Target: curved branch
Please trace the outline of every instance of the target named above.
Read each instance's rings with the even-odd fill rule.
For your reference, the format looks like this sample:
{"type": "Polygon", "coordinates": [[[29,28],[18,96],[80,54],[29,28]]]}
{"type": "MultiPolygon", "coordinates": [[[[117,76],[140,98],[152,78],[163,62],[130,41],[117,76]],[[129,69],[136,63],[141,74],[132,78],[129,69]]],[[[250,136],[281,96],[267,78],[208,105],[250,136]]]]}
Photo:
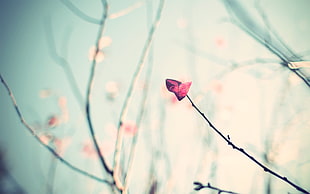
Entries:
{"type": "Polygon", "coordinates": [[[2,83],[7,91],[10,97],[16,112],[21,122],[34,137],[39,143],[55,156],[56,160],[57,159],[65,165],[75,171],[81,174],[97,181],[111,185],[112,183],[109,182],[100,178],[85,171],[80,169],[69,162],[60,156],[53,148],[48,145],[44,144],[37,135],[34,128],[30,125],[27,123],[22,114],[14,96],[11,89],[10,89],[8,85],[0,73],[0,78],[2,83]]]}
{"type": "MultiPolygon", "coordinates": [[[[86,107],[85,105],[87,121],[89,128],[90,133],[97,153],[101,163],[104,169],[108,174],[112,175],[114,173],[113,172],[108,165],[103,156],[101,152],[96,138],[94,129],[92,123],[90,113],[90,103],[92,91],[94,84],[94,80],[96,67],[97,65],[96,61],[94,56],[94,58],[91,65],[91,70],[87,87],[87,91],[86,98],[87,96],[86,103],[86,107]]],[[[103,15],[101,21],[96,41],[96,55],[98,54],[99,50],[99,41],[102,36],[104,30],[105,24],[106,18],[107,20],[108,9],[108,5],[106,1],[107,0],[103,0],[102,2],[104,9],[103,15]]]]}
{"type": "MultiPolygon", "coordinates": [[[[156,16],[155,20],[152,25],[150,31],[149,29],[148,37],[146,41],[139,61],[136,69],[134,73],[131,81],[129,87],[124,103],[121,110],[120,117],[118,125],[118,131],[115,150],[114,159],[114,172],[113,174],[114,180],[118,180],[119,183],[121,183],[119,179],[120,167],[120,161],[122,144],[124,132],[122,128],[121,127],[125,118],[127,115],[129,105],[132,99],[132,94],[133,90],[137,87],[137,82],[141,72],[145,64],[145,62],[151,47],[151,43],[153,42],[155,32],[159,24],[161,17],[165,1],[166,0],[161,0],[158,7],[156,16]]],[[[123,185],[121,184],[117,187],[123,189],[123,185]]]]}
{"type": "Polygon", "coordinates": [[[138,2],[122,10],[115,13],[110,14],[108,17],[110,19],[115,19],[123,16],[128,14],[138,8],[142,6],[143,4],[143,2],[141,1],[138,2]]]}
{"type": "Polygon", "coordinates": [[[233,149],[238,151],[240,152],[251,160],[264,170],[265,172],[269,173],[274,176],[282,180],[292,186],[299,191],[305,193],[310,194],[310,192],[309,192],[291,181],[286,177],[279,174],[275,172],[260,162],[251,155],[245,151],[246,150],[242,148],[237,146],[231,141],[229,136],[224,136],[209,120],[205,115],[204,113],[200,111],[198,107],[194,104],[190,97],[187,95],[188,100],[189,100],[192,105],[192,106],[204,119],[209,125],[220,137],[226,141],[228,145],[232,147],[233,149]]]}
{"type": "MultiPolygon", "coordinates": [[[[142,98],[140,106],[140,110],[136,120],[137,132],[133,138],[132,139],[131,147],[128,162],[128,166],[126,174],[124,180],[124,187],[123,194],[125,194],[129,193],[128,190],[129,184],[131,180],[133,169],[132,171],[135,158],[137,147],[137,143],[139,138],[140,132],[140,126],[146,110],[147,100],[149,95],[151,78],[152,77],[153,57],[153,47],[151,47],[150,53],[148,59],[148,63],[149,63],[146,74],[145,86],[143,87],[143,91],[142,98]]],[[[151,16],[149,16],[149,20],[151,20],[151,16]]]]}
{"type": "Polygon", "coordinates": [[[70,66],[70,64],[66,59],[66,58],[58,54],[55,44],[55,40],[54,37],[51,23],[50,18],[47,18],[45,23],[46,33],[47,34],[48,50],[49,51],[52,58],[56,63],[62,67],[66,75],[66,77],[71,87],[72,91],[76,98],[79,103],[80,107],[83,108],[83,102],[84,100],[74,75],[70,66]]]}
{"type": "Polygon", "coordinates": [[[95,24],[101,24],[101,21],[95,18],[93,18],[89,16],[84,13],[70,1],[68,0],[60,0],[70,11],[80,18],[88,22],[95,24]]]}

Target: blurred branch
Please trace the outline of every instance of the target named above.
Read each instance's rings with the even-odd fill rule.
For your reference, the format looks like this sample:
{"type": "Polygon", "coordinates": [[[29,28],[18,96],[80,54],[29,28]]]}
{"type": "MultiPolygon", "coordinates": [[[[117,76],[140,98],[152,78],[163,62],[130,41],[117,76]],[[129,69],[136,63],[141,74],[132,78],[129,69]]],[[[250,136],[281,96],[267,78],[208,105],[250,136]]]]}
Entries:
{"type": "Polygon", "coordinates": [[[3,150],[1,146],[0,151],[0,193],[9,193],[8,189],[9,191],[10,189],[10,193],[17,193],[22,194],[26,193],[24,189],[22,187],[16,180],[9,171],[6,160],[4,151],[3,150]],[[8,183],[10,184],[7,184],[8,183]],[[8,187],[10,188],[7,188],[8,187]]]}
{"type": "Polygon", "coordinates": [[[111,185],[111,183],[98,177],[87,172],[76,167],[66,160],[59,155],[53,148],[48,145],[44,144],[37,135],[34,128],[27,123],[22,114],[19,107],[11,90],[6,82],[3,78],[1,74],[0,73],[0,78],[3,85],[7,91],[10,97],[16,112],[21,122],[34,137],[38,142],[50,152],[60,161],[65,165],[75,171],[81,174],[90,178],[98,181],[104,183],[111,185]]]}
{"type": "Polygon", "coordinates": [[[123,16],[128,14],[134,10],[142,6],[143,4],[143,2],[141,1],[139,1],[134,4],[118,12],[110,14],[108,17],[110,19],[115,19],[123,16]]]}
{"type": "MultiPolygon", "coordinates": [[[[281,61],[279,60],[267,58],[258,58],[242,61],[238,62],[234,61],[226,60],[219,56],[206,52],[199,48],[194,46],[192,43],[188,42],[189,43],[183,43],[186,50],[187,50],[192,53],[204,58],[215,63],[219,65],[230,65],[235,67],[251,65],[257,63],[280,63],[281,61]],[[237,62],[240,65],[236,66],[237,62]]],[[[176,43],[181,45],[181,42],[178,42],[176,43]]]]}
{"type": "Polygon", "coordinates": [[[218,191],[218,194],[222,193],[237,194],[239,194],[231,191],[224,190],[213,186],[212,187],[210,183],[206,183],[208,184],[206,185],[201,184],[203,183],[197,182],[192,183],[196,186],[194,189],[194,190],[198,191],[202,189],[207,188],[213,190],[218,191]]]}
{"type": "Polygon", "coordinates": [[[101,24],[101,21],[95,18],[93,18],[89,16],[84,13],[70,1],[68,0],[60,0],[71,12],[80,18],[88,22],[95,24],[101,24]]]}
{"type": "Polygon", "coordinates": [[[289,178],[282,176],[279,174],[270,169],[264,165],[252,156],[246,152],[243,148],[236,146],[230,139],[229,134],[227,137],[222,134],[209,120],[205,115],[204,113],[200,111],[198,107],[194,104],[190,97],[187,95],[188,100],[191,102],[192,106],[204,119],[215,132],[226,141],[228,145],[232,147],[232,149],[236,150],[240,152],[251,160],[264,170],[265,172],[269,173],[274,176],[282,180],[292,186],[299,191],[305,193],[310,194],[310,192],[307,191],[301,187],[294,183],[287,179],[289,178]]]}
{"type": "MultiPolygon", "coordinates": [[[[108,165],[103,156],[101,152],[96,138],[94,129],[92,123],[90,113],[90,103],[92,91],[94,84],[95,71],[96,69],[97,63],[95,59],[96,57],[94,57],[92,61],[90,74],[88,83],[87,87],[87,91],[86,98],[87,96],[86,103],[86,115],[90,133],[98,156],[103,167],[106,172],[112,176],[113,172],[108,165]]],[[[99,53],[99,41],[103,34],[104,28],[108,13],[108,4],[106,0],[102,0],[103,7],[104,9],[101,21],[100,26],[96,40],[96,52],[95,56],[99,53]]]]}
{"type": "Polygon", "coordinates": [[[49,194],[53,194],[54,192],[53,193],[54,188],[55,176],[57,168],[57,164],[55,158],[52,158],[51,161],[50,166],[48,172],[48,176],[46,177],[48,177],[46,185],[46,193],[49,194]]]}
{"type": "MultiPolygon", "coordinates": [[[[275,32],[269,33],[260,25],[256,22],[253,18],[242,6],[237,0],[233,1],[227,0],[222,0],[225,5],[227,9],[234,18],[230,21],[234,24],[264,46],[270,51],[277,56],[282,60],[282,65],[286,67],[293,72],[304,81],[304,83],[310,88],[310,79],[302,72],[297,69],[290,68],[290,62],[303,61],[303,59],[297,56],[279,37],[275,32]],[[268,41],[265,40],[267,35],[268,41]]],[[[272,29],[270,24],[266,21],[269,29],[272,29]]],[[[263,14],[263,19],[266,18],[263,14]]],[[[261,9],[259,13],[262,13],[261,9]]]]}
{"type": "MultiPolygon", "coordinates": [[[[303,57],[310,56],[310,50],[306,50],[299,52],[298,55],[303,57]]],[[[309,60],[309,59],[308,58],[308,60],[309,60]]]]}
{"type": "MultiPolygon", "coordinates": [[[[143,85],[143,93],[141,102],[140,106],[140,110],[136,120],[137,129],[138,129],[136,134],[135,135],[132,139],[132,145],[130,151],[128,164],[128,168],[125,177],[124,187],[123,194],[127,194],[128,192],[128,188],[132,173],[132,168],[134,161],[136,152],[137,144],[140,133],[140,126],[146,109],[147,101],[150,89],[150,84],[152,75],[153,59],[153,47],[151,47],[150,50],[148,57],[148,63],[149,63],[146,74],[146,79],[144,84],[143,85]]],[[[152,14],[148,14],[148,23],[152,23],[152,14]]],[[[147,13],[150,13],[152,10],[152,6],[147,6],[148,10],[147,13]]]]}
{"type": "Polygon", "coordinates": [[[56,63],[62,67],[64,71],[67,76],[66,77],[72,89],[73,93],[77,99],[81,107],[83,107],[83,104],[84,100],[74,75],[72,71],[69,63],[66,59],[65,57],[61,56],[57,53],[57,49],[56,49],[54,36],[52,27],[51,20],[50,19],[46,19],[45,25],[47,37],[48,47],[48,49],[52,58],[56,63]]]}
{"type": "MultiPolygon", "coordinates": [[[[118,130],[116,144],[114,158],[114,170],[113,177],[114,175],[114,180],[119,180],[120,166],[120,156],[124,132],[122,128],[121,127],[126,116],[128,111],[128,107],[132,99],[132,94],[133,90],[137,87],[137,82],[141,72],[145,64],[145,61],[147,57],[150,50],[152,41],[153,41],[155,32],[159,24],[161,17],[164,5],[165,0],[161,0],[159,3],[159,8],[158,6],[156,17],[148,34],[148,37],[146,41],[139,61],[136,69],[133,75],[131,82],[130,82],[128,91],[123,105],[121,110],[119,122],[118,126],[118,130]]],[[[121,189],[124,185],[118,185],[121,189]]]]}
{"type": "Polygon", "coordinates": [[[138,129],[136,134],[135,135],[132,140],[132,145],[130,151],[128,169],[126,174],[125,179],[123,194],[127,194],[129,192],[127,191],[131,177],[132,171],[133,162],[134,162],[137,145],[138,140],[140,132],[140,126],[146,109],[147,99],[149,92],[149,87],[151,75],[151,70],[152,66],[149,66],[149,72],[148,72],[146,77],[147,77],[146,83],[145,83],[143,95],[141,103],[141,108],[138,116],[136,121],[137,129],[138,129]]]}
{"type": "Polygon", "coordinates": [[[257,11],[260,15],[265,25],[268,30],[265,32],[265,36],[262,37],[265,38],[265,45],[267,46],[270,44],[272,44],[273,40],[271,39],[271,35],[273,35],[272,37],[273,37],[280,43],[281,43],[285,50],[286,49],[288,51],[288,55],[287,53],[286,56],[288,59],[293,58],[296,60],[297,59],[302,59],[294,53],[284,42],[276,31],[270,23],[268,18],[264,10],[260,4],[260,0],[255,0],[255,6],[257,11]]]}

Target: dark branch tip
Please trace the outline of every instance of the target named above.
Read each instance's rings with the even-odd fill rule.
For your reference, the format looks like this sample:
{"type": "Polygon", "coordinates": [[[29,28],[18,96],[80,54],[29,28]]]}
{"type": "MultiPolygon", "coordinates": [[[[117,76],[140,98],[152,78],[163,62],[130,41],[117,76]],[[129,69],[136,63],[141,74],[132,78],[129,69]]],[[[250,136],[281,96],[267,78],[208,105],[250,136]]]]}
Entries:
{"type": "Polygon", "coordinates": [[[202,189],[204,186],[201,184],[203,183],[197,182],[192,183],[197,186],[193,189],[197,191],[198,191],[202,189]]]}

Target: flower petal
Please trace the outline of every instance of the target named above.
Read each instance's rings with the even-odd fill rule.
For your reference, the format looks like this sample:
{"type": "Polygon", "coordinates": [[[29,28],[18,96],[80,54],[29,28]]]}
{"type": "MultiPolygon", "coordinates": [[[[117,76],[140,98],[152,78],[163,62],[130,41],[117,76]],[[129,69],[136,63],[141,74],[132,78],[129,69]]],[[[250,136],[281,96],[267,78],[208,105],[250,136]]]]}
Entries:
{"type": "Polygon", "coordinates": [[[183,83],[179,85],[179,90],[177,94],[176,92],[176,95],[179,101],[183,99],[187,94],[192,83],[193,82],[185,82],[187,83],[183,83]]]}
{"type": "Polygon", "coordinates": [[[179,81],[171,79],[166,79],[166,86],[168,90],[169,91],[174,93],[179,101],[181,101],[187,94],[192,83],[193,82],[187,82],[183,83],[179,81]]]}
{"type": "Polygon", "coordinates": [[[176,80],[170,79],[166,79],[166,86],[168,90],[169,91],[175,93],[177,93],[179,90],[179,85],[182,83],[176,80]]]}

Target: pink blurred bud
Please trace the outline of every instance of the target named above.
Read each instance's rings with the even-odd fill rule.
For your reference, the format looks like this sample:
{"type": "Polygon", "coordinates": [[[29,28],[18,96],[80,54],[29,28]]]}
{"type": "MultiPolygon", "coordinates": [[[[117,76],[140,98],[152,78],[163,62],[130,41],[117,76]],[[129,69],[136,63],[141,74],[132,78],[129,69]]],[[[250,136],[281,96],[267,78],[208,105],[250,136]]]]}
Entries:
{"type": "Polygon", "coordinates": [[[105,36],[101,37],[98,44],[98,48],[101,49],[102,49],[111,45],[112,41],[112,39],[108,36],[105,36]]]}
{"type": "Polygon", "coordinates": [[[54,93],[50,90],[48,89],[44,89],[40,91],[39,94],[40,98],[45,98],[49,97],[54,93]]]}
{"type": "Polygon", "coordinates": [[[61,108],[65,108],[67,104],[67,100],[66,97],[62,96],[60,98],[59,96],[58,103],[60,107],[61,108]]]}
{"type": "Polygon", "coordinates": [[[93,61],[94,60],[98,63],[103,61],[104,59],[104,54],[103,52],[99,50],[100,51],[96,52],[97,51],[95,46],[92,46],[89,50],[89,52],[88,57],[90,61],[93,61]]]}
{"type": "Polygon", "coordinates": [[[129,136],[133,136],[137,133],[138,129],[136,124],[132,121],[127,121],[123,123],[121,127],[124,131],[125,134],[129,136]]]}
{"type": "Polygon", "coordinates": [[[48,120],[48,124],[47,122],[48,127],[52,128],[53,127],[57,126],[59,124],[59,120],[57,116],[51,116],[48,120]]]}
{"type": "Polygon", "coordinates": [[[40,135],[39,138],[42,143],[46,145],[48,145],[51,140],[53,137],[51,135],[47,135],[43,134],[44,135],[40,135]]]}
{"type": "Polygon", "coordinates": [[[220,36],[218,37],[216,37],[214,41],[215,41],[215,44],[217,47],[222,49],[227,47],[227,42],[225,38],[220,36]]]}

